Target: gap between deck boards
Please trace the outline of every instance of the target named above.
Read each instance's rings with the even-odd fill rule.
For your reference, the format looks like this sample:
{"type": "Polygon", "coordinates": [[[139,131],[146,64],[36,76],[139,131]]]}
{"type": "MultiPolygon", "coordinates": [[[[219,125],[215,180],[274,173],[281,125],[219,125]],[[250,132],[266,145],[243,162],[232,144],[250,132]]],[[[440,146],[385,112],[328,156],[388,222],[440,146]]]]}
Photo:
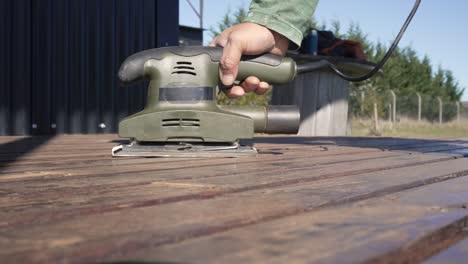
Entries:
{"type": "MultiPolygon", "coordinates": [[[[258,190],[266,190],[270,188],[275,188],[298,184],[303,184],[316,181],[344,177],[349,177],[355,175],[380,171],[386,171],[394,169],[409,167],[413,167],[421,165],[453,160],[455,157],[441,157],[417,162],[412,162],[401,164],[396,164],[388,166],[383,166],[375,168],[369,168],[350,170],[345,170],[339,173],[332,173],[320,175],[308,178],[301,177],[290,179],[278,180],[259,184],[243,186],[221,190],[202,191],[197,193],[171,196],[121,203],[105,206],[94,207],[71,210],[64,210],[51,214],[41,216],[40,218],[47,219],[55,221],[81,215],[88,215],[99,214],[124,210],[131,208],[149,207],[191,200],[203,200],[210,199],[226,195],[258,190]]],[[[28,224],[37,220],[39,216],[35,215],[30,217],[25,217],[13,223],[6,222],[0,223],[0,226],[11,226],[28,224]]],[[[455,174],[452,174],[447,177],[460,177],[455,174]]],[[[296,169],[299,172],[305,168],[301,167],[296,169]]],[[[424,181],[418,184],[426,184],[424,181]]],[[[333,201],[332,205],[337,203],[333,201]]]]}
{"type": "MultiPolygon", "coordinates": [[[[149,246],[156,247],[178,243],[182,241],[204,237],[244,227],[289,217],[301,215],[306,213],[315,212],[325,209],[366,200],[378,198],[388,195],[424,186],[430,186],[436,183],[446,182],[452,180],[468,176],[468,171],[464,171],[451,174],[434,177],[416,182],[411,182],[404,184],[381,189],[367,194],[363,194],[347,198],[330,201],[320,206],[308,208],[291,210],[265,216],[261,218],[238,222],[231,221],[228,226],[224,225],[199,228],[188,233],[184,232],[178,234],[174,234],[172,239],[169,238],[148,244],[148,239],[143,239],[140,241],[129,241],[119,246],[126,250],[121,253],[130,252],[137,250],[143,250],[149,246]]],[[[406,255],[405,250],[419,248],[425,245],[429,247],[417,257],[422,260],[430,256],[466,237],[467,233],[465,231],[467,219],[465,216],[428,235],[411,244],[410,248],[400,248],[397,250],[379,257],[371,260],[381,263],[400,263],[392,260],[404,260],[409,258],[414,259],[414,255],[406,255]],[[434,239],[441,242],[439,245],[426,245],[434,239]]],[[[96,256],[89,252],[82,255],[81,261],[91,260],[97,257],[102,257],[103,255],[96,256]]],[[[112,251],[112,245],[102,245],[99,249],[99,254],[112,251]]],[[[56,261],[60,259],[58,255],[51,255],[45,260],[50,261],[56,261]]],[[[79,259],[79,255],[71,257],[79,259]]]]}
{"type": "MultiPolygon", "coordinates": [[[[468,176],[468,170],[460,170],[460,171],[448,174],[438,176],[379,189],[372,192],[364,193],[339,199],[332,200],[317,206],[289,209],[249,221],[229,222],[230,226],[211,226],[192,233],[175,235],[176,239],[168,239],[160,244],[153,244],[150,246],[168,245],[182,241],[214,234],[243,227],[274,220],[320,210],[337,206],[380,197],[390,194],[460,178],[468,176]]],[[[375,168],[350,171],[345,171],[341,173],[330,174],[326,174],[313,178],[303,178],[289,179],[263,184],[234,188],[217,192],[202,193],[192,196],[169,197],[167,201],[157,200],[136,201],[132,204],[130,203],[117,205],[121,207],[109,207],[110,210],[95,211],[97,208],[80,211],[74,215],[61,215],[65,218],[51,218],[48,220],[64,220],[70,217],[75,216],[99,214],[124,210],[148,207],[152,207],[156,205],[165,205],[173,203],[199,199],[204,200],[235,194],[274,188],[280,188],[293,185],[309,183],[320,180],[330,179],[356,175],[380,171],[388,171],[396,169],[435,163],[453,160],[457,157],[445,156],[441,156],[431,160],[416,162],[409,164],[402,164],[395,166],[384,166],[375,168]]],[[[440,237],[437,239],[445,239],[448,234],[453,234],[453,229],[456,234],[460,235],[460,230],[458,227],[462,226],[461,221],[465,221],[466,228],[466,218],[456,221],[447,226],[448,230],[439,231],[442,233],[433,233],[431,237],[440,237]]],[[[467,236],[463,232],[460,237],[449,240],[445,246],[447,247],[467,236]]],[[[144,247],[149,245],[136,243],[131,245],[130,250],[133,246],[136,250],[137,246],[144,247]]],[[[430,237],[421,239],[423,244],[430,240],[430,237]]],[[[19,227],[23,224],[28,224],[28,220],[22,223],[18,223],[19,227]]],[[[327,165],[339,164],[338,160],[337,163],[330,162],[327,165]]],[[[305,167],[300,167],[296,170],[303,170],[305,167]]],[[[434,247],[430,253],[438,249],[434,247]]],[[[38,181],[45,178],[38,177],[38,181]]],[[[50,260],[59,260],[58,256],[57,258],[50,260]]],[[[36,220],[31,218],[29,223],[34,220],[36,220]]]]}

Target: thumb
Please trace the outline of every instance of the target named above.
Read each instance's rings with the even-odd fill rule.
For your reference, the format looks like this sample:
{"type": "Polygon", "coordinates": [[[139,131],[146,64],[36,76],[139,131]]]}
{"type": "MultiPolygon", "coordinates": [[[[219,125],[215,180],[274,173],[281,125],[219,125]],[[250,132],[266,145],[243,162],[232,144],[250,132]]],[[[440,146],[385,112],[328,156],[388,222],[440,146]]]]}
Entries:
{"type": "Polygon", "coordinates": [[[234,82],[238,73],[238,67],[243,51],[241,47],[238,42],[232,41],[228,41],[224,47],[222,56],[220,62],[220,79],[224,85],[232,85],[234,82]]]}

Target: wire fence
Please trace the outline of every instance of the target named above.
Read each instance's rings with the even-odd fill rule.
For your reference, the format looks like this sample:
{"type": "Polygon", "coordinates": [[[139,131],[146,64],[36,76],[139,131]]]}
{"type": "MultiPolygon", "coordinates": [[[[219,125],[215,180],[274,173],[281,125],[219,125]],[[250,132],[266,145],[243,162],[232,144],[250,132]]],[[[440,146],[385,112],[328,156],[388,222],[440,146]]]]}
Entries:
{"type": "Polygon", "coordinates": [[[405,120],[423,121],[441,124],[455,121],[459,122],[463,114],[463,105],[459,102],[449,101],[439,97],[419,93],[400,95],[390,90],[391,91],[381,93],[373,92],[368,93],[362,92],[355,92],[350,94],[350,114],[351,118],[379,120],[387,121],[391,123],[397,123],[404,119],[405,120]]]}

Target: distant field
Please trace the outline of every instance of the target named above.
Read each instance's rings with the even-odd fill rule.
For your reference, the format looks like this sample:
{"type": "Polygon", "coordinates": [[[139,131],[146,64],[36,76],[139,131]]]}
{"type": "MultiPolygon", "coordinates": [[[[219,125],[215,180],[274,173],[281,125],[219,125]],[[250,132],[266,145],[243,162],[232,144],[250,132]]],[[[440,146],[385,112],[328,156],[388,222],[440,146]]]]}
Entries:
{"type": "Polygon", "coordinates": [[[436,138],[459,137],[463,137],[468,138],[468,119],[461,120],[460,123],[452,122],[441,124],[424,121],[418,122],[414,120],[401,120],[392,126],[389,122],[383,121],[379,121],[379,129],[377,132],[373,127],[373,120],[364,120],[352,119],[351,136],[375,136],[398,137],[425,138],[436,138]]]}

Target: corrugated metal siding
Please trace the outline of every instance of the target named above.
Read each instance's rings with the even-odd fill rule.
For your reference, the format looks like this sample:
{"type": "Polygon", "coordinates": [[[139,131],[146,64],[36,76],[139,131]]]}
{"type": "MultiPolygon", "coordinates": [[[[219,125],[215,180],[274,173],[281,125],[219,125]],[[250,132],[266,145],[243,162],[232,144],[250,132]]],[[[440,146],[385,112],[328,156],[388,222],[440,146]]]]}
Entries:
{"type": "Polygon", "coordinates": [[[0,70],[0,135],[72,133],[107,133],[116,132],[118,123],[121,119],[143,108],[146,95],[146,84],[126,88],[120,87],[116,78],[118,68],[124,59],[135,52],[164,45],[178,45],[178,1],[132,0],[75,0],[71,1],[55,0],[1,0],[0,5],[0,17],[2,24],[0,53],[1,57],[0,70]]]}
{"type": "Polygon", "coordinates": [[[195,28],[181,25],[179,28],[179,45],[183,46],[196,45],[203,45],[203,29],[199,28],[195,28]]]}
{"type": "Polygon", "coordinates": [[[0,1],[0,17],[1,21],[0,32],[0,123],[0,134],[26,134],[29,132],[30,122],[31,76],[30,77],[31,67],[31,7],[26,0],[17,0],[15,1],[0,1]]]}

